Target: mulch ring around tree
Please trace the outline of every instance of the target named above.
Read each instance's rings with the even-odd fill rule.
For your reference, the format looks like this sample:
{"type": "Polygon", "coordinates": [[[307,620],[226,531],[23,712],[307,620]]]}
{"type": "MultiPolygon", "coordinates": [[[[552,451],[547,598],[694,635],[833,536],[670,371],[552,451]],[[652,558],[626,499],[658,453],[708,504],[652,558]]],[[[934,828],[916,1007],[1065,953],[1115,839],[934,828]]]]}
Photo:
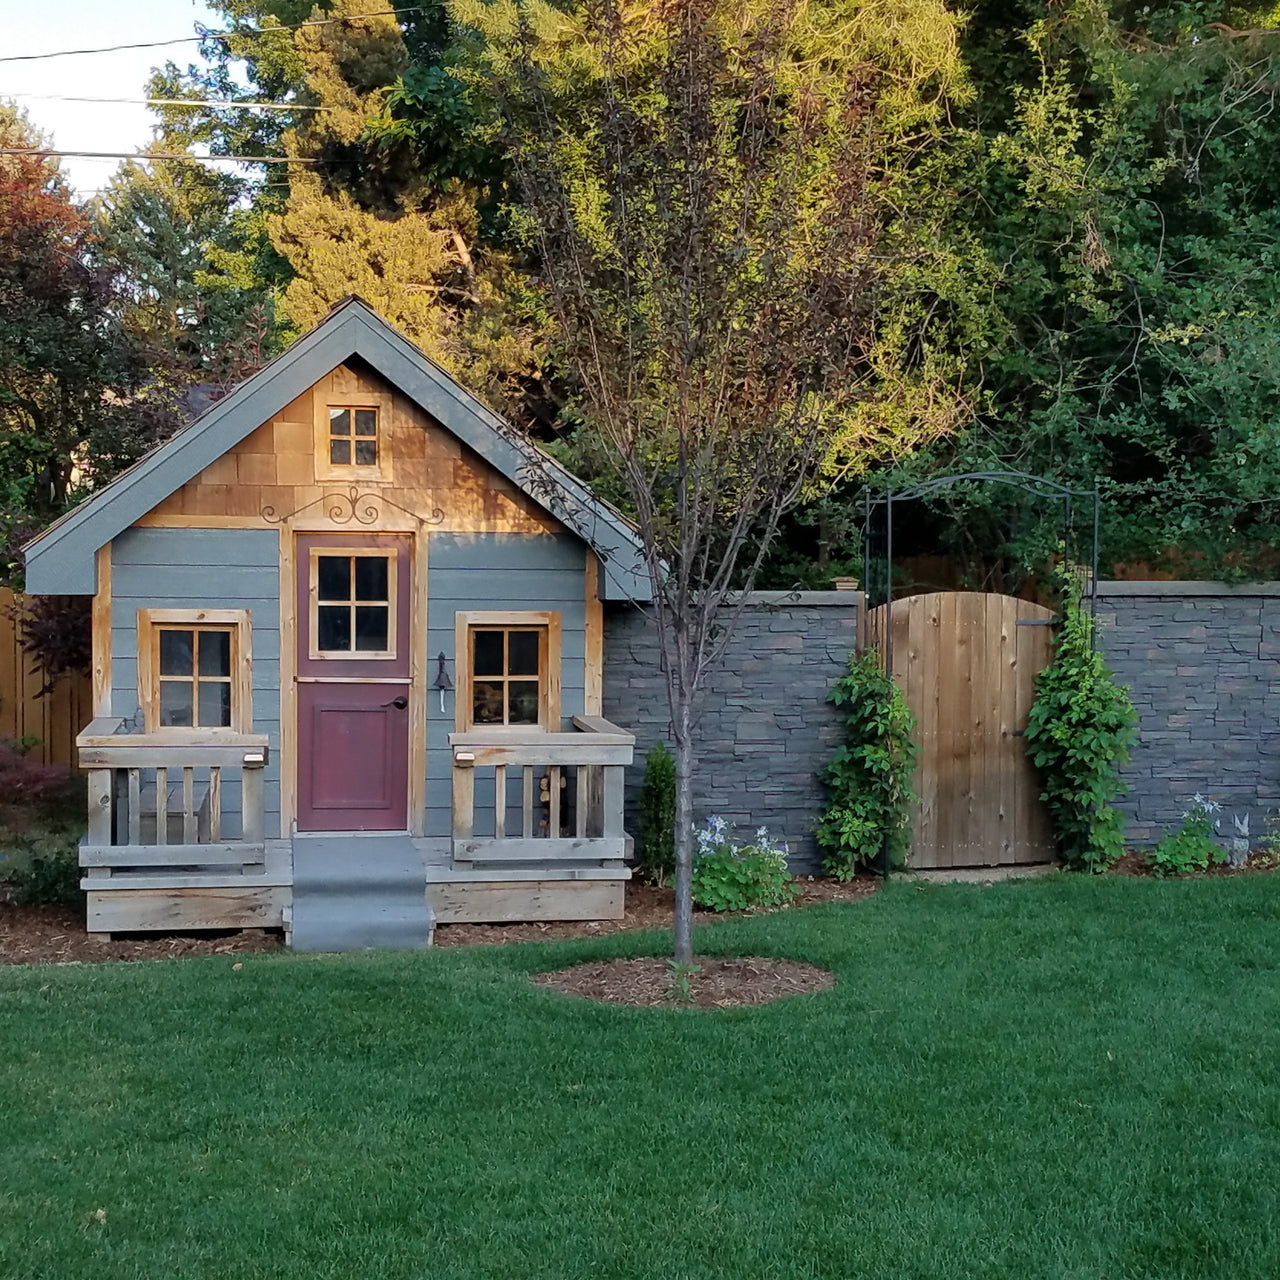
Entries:
{"type": "Polygon", "coordinates": [[[678,1007],[683,1003],[697,1008],[729,1008],[761,1005],[789,996],[815,992],[834,987],[837,978],[831,972],[803,962],[763,957],[697,958],[698,971],[689,977],[690,998],[686,1003],[672,998],[672,971],[666,957],[637,957],[582,963],[566,969],[533,975],[531,981],[536,985],[599,1002],[650,1007],[655,1006],[678,1007]]]}

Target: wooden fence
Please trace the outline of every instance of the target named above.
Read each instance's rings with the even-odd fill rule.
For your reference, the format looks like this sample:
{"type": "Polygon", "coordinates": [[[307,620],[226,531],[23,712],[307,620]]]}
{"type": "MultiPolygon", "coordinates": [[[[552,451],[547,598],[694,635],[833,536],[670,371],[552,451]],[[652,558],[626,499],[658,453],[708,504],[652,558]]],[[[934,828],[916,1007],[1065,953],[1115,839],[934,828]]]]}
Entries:
{"type": "Polygon", "coordinates": [[[46,762],[77,766],[75,737],[92,719],[92,689],[90,675],[64,677],[45,697],[37,696],[44,683],[43,675],[20,646],[16,626],[9,613],[15,597],[7,588],[0,588],[0,740],[19,740],[32,736],[40,741],[30,752],[32,757],[46,762]]]}

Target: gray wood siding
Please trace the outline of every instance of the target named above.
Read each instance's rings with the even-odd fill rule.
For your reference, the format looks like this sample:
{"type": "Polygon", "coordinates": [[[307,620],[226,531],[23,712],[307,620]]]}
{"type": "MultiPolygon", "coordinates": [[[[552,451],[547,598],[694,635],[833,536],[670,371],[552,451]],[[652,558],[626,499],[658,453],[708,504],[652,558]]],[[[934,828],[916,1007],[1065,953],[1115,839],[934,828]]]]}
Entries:
{"type": "MultiPolygon", "coordinates": [[[[112,709],[115,716],[139,717],[140,699],[137,684],[137,611],[142,608],[203,608],[248,609],[251,615],[253,674],[253,731],[270,735],[271,751],[265,778],[265,832],[270,839],[280,836],[280,675],[279,542],[275,530],[130,528],[112,541],[112,709]]],[[[229,834],[239,833],[239,780],[224,789],[224,813],[229,834]]]]}
{"type": "MultiPolygon", "coordinates": [[[[513,609],[559,611],[562,623],[561,696],[562,727],[583,710],[585,675],[585,544],[571,535],[528,535],[435,533],[429,537],[427,643],[429,683],[435,679],[437,654],[444,652],[449,660],[448,669],[456,687],[458,678],[455,649],[455,619],[458,611],[513,609]]],[[[438,691],[431,690],[427,702],[427,736],[426,835],[447,836],[451,831],[451,758],[447,739],[455,724],[455,693],[446,694],[443,714],[438,691]]]]}

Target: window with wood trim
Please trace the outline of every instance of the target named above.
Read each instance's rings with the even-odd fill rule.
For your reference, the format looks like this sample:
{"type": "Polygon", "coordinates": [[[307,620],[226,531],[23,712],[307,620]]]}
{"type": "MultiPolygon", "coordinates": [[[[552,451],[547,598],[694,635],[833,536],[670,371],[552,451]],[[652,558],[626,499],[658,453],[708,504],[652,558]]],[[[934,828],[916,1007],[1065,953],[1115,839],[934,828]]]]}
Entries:
{"type": "Polygon", "coordinates": [[[328,407],[329,447],[329,464],[334,467],[377,468],[379,464],[379,412],[376,406],[344,406],[328,407]]]}
{"type": "Polygon", "coordinates": [[[394,555],[385,550],[328,548],[312,550],[310,583],[311,627],[311,657],[332,657],[389,658],[395,656],[396,580],[394,555]]]}
{"type": "Polygon", "coordinates": [[[139,610],[138,623],[138,691],[146,732],[185,731],[200,735],[221,730],[251,732],[251,667],[248,611],[139,610]]]}
{"type": "Polygon", "coordinates": [[[559,729],[560,616],[551,612],[458,614],[458,646],[462,678],[459,689],[458,724],[461,728],[559,729]]]}

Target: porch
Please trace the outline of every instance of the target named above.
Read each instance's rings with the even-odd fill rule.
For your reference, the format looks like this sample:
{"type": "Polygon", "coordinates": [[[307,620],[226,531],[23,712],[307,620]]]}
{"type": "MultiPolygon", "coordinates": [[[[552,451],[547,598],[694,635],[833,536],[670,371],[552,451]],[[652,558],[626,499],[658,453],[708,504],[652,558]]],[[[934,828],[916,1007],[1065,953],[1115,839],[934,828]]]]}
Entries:
{"type": "Polygon", "coordinates": [[[635,736],[599,717],[577,716],[566,733],[507,728],[451,733],[450,833],[440,834],[329,832],[275,836],[278,817],[266,805],[264,778],[270,751],[268,736],[221,731],[202,742],[168,731],[136,733],[120,718],[96,718],[77,739],[81,766],[88,776],[89,825],[80,856],[90,932],[282,927],[290,937],[300,923],[312,950],[357,946],[406,945],[411,932],[388,930],[387,920],[422,916],[427,940],[435,923],[620,918],[630,842],[623,827],[623,772],[633,759],[635,736]]]}

